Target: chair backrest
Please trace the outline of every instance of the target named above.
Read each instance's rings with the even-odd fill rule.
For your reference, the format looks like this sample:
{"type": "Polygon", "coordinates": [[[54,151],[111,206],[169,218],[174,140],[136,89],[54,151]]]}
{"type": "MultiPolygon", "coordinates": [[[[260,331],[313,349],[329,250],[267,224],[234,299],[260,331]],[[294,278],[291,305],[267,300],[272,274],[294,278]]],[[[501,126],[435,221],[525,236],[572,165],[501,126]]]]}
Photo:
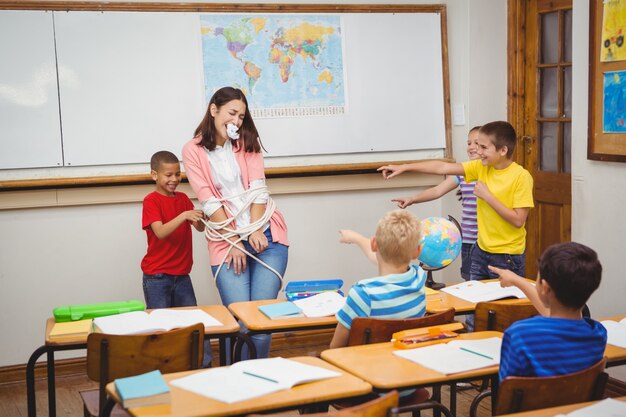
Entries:
{"type": "MultiPolygon", "coordinates": [[[[307,417],[388,417],[393,413],[397,412],[397,408],[399,403],[399,396],[397,391],[393,390],[373,400],[351,407],[344,408],[336,411],[328,412],[306,414],[307,417]]],[[[261,414],[251,414],[247,417],[268,417],[273,415],[261,414]]]]}
{"type": "Polygon", "coordinates": [[[497,331],[504,332],[513,322],[535,316],[539,314],[535,307],[528,300],[509,300],[505,301],[483,302],[476,303],[475,314],[475,331],[497,331]]]}
{"type": "Polygon", "coordinates": [[[385,342],[390,341],[392,334],[401,331],[450,323],[454,321],[455,310],[452,308],[442,312],[417,318],[401,319],[392,319],[368,318],[358,317],[353,320],[348,339],[348,346],[385,342]]]}
{"type": "Polygon", "coordinates": [[[606,358],[604,358],[586,370],[560,376],[548,377],[507,377],[500,385],[498,393],[496,411],[493,415],[500,415],[583,402],[603,399],[602,398],[608,375],[603,371],[606,364],[606,358]]]}
{"type": "Polygon", "coordinates": [[[105,385],[115,379],[136,375],[156,370],[166,373],[197,369],[201,363],[203,352],[204,326],[201,322],[191,326],[164,332],[130,335],[115,335],[100,333],[92,333],[88,336],[87,345],[87,375],[91,379],[100,383],[100,410],[102,410],[106,396],[105,385]]]}

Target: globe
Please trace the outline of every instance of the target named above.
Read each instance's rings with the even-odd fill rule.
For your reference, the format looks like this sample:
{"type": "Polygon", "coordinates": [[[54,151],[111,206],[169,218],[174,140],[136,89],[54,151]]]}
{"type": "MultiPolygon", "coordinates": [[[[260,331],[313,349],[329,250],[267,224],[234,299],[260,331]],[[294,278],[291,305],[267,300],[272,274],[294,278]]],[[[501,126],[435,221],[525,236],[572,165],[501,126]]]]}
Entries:
{"type": "Polygon", "coordinates": [[[421,253],[418,259],[424,266],[430,269],[440,269],[450,264],[457,258],[461,251],[462,241],[460,232],[456,225],[451,221],[445,218],[439,217],[429,217],[421,220],[421,233],[420,244],[422,248],[421,253]]]}

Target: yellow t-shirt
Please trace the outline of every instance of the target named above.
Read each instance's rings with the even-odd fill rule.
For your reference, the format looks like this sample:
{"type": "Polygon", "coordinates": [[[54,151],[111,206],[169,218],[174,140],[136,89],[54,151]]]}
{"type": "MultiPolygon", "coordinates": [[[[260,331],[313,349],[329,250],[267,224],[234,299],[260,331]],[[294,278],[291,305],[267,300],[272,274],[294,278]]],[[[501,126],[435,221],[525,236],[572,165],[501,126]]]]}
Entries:
{"type": "MultiPolygon", "coordinates": [[[[514,162],[507,168],[498,170],[491,166],[483,166],[481,160],[471,160],[463,163],[465,174],[465,182],[479,181],[483,182],[497,199],[509,208],[534,208],[533,195],[533,179],[530,173],[520,165],[514,162]]],[[[477,198],[478,245],[483,250],[491,253],[524,254],[526,232],[525,227],[517,228],[505,220],[490,206],[484,200],[477,198]]]]}

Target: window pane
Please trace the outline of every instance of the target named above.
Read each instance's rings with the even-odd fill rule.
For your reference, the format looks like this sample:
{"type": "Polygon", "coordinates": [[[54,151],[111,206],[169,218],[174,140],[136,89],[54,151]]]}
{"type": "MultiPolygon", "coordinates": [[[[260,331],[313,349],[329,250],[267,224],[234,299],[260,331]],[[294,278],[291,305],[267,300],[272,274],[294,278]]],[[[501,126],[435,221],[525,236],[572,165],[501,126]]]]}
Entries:
{"type": "Polygon", "coordinates": [[[557,133],[558,135],[558,123],[540,123],[540,165],[539,167],[541,171],[558,172],[557,162],[558,163],[557,155],[558,147],[557,133]]]}
{"type": "Polygon", "coordinates": [[[552,13],[541,14],[541,23],[542,27],[541,29],[542,33],[541,52],[541,63],[558,63],[559,26],[558,21],[558,12],[552,12],[552,13]]]}
{"type": "Polygon", "coordinates": [[[540,100],[541,108],[540,113],[542,117],[557,117],[557,95],[558,91],[557,86],[557,68],[545,68],[540,70],[540,100]]]}
{"type": "Polygon", "coordinates": [[[572,96],[572,67],[564,67],[564,89],[563,96],[564,104],[563,102],[564,110],[564,117],[571,118],[572,96]]]}
{"type": "Polygon", "coordinates": [[[572,62],[572,10],[565,11],[563,16],[564,20],[564,52],[563,50],[564,55],[562,60],[566,62],[572,62]]]}
{"type": "Polygon", "coordinates": [[[563,168],[565,173],[571,173],[571,123],[563,123],[563,143],[564,147],[563,152],[563,162],[564,166],[563,168]]]}

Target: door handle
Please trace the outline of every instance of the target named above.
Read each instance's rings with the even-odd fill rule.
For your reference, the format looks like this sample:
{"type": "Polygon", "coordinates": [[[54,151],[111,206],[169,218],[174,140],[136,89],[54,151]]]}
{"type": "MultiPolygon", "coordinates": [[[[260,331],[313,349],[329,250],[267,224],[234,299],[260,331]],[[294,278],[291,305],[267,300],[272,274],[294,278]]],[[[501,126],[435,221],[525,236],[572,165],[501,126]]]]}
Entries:
{"type": "Polygon", "coordinates": [[[523,143],[526,154],[531,154],[532,150],[533,138],[530,136],[522,136],[521,139],[523,143]]]}

